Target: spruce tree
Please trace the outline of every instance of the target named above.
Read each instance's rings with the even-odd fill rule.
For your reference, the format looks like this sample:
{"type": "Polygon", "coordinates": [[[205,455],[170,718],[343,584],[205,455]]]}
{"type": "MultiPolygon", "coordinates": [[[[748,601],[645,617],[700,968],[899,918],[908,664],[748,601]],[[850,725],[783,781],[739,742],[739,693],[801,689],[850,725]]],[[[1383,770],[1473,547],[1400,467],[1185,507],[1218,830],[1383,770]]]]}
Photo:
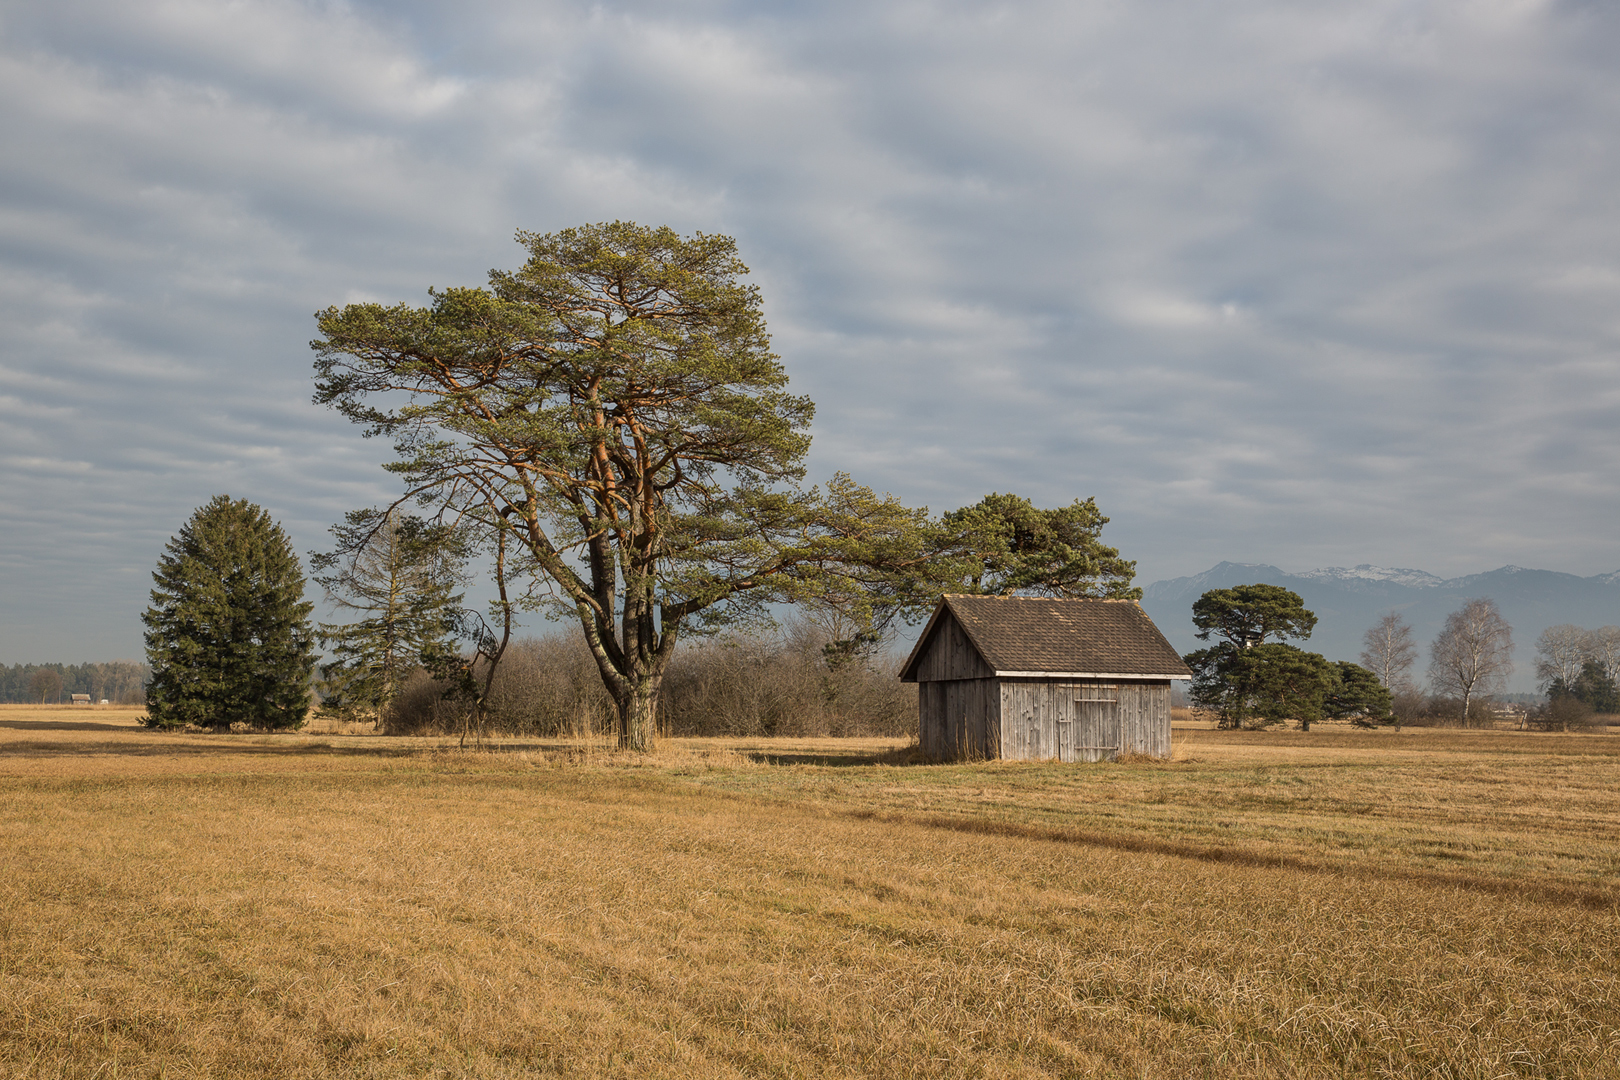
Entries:
{"type": "Polygon", "coordinates": [[[222,730],[237,722],[271,730],[301,727],[310,703],[309,679],[315,662],[309,617],[314,605],[303,600],[305,580],[298,559],[284,531],[258,505],[221,495],[202,506],[169,542],[153,576],[152,606],[143,614],[146,648],[153,675],[147,690],[148,726],[166,728],[194,725],[222,730]]]}

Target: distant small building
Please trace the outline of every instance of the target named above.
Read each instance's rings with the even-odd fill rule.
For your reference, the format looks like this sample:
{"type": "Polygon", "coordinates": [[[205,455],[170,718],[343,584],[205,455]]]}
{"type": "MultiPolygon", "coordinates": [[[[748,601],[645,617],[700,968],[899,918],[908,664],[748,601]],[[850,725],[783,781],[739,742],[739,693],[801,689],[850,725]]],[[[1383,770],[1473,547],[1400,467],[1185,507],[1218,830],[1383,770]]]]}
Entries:
{"type": "Polygon", "coordinates": [[[1133,601],[946,595],[941,599],[899,676],[919,686],[920,748],[940,760],[981,759],[1087,761],[1113,760],[1124,752],[1166,757],[1170,754],[1170,692],[1172,680],[1192,678],[1184,662],[1141,608],[1133,601]]]}
{"type": "Polygon", "coordinates": [[[91,704],[91,695],[82,693],[75,693],[71,695],[71,701],[73,705],[78,705],[82,704],[87,706],[91,704]]]}

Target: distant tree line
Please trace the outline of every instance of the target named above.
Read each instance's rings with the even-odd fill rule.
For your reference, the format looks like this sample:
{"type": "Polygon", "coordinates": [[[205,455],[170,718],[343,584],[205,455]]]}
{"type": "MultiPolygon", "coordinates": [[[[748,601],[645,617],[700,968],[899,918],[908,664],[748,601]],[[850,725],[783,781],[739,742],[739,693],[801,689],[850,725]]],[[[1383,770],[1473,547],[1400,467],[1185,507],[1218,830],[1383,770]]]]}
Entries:
{"type": "Polygon", "coordinates": [[[1497,719],[1492,700],[1500,692],[1512,670],[1512,630],[1491,598],[1474,598],[1450,615],[1430,647],[1426,691],[1410,675],[1420,653],[1409,626],[1397,610],[1387,613],[1364,635],[1362,661],[1391,693],[1393,719],[1399,723],[1420,726],[1491,727],[1497,719]]]}
{"type": "Polygon", "coordinates": [[[0,703],[41,703],[43,694],[47,704],[70,700],[74,693],[88,694],[95,703],[105,699],[117,704],[138,704],[144,702],[145,689],[151,670],[147,664],[125,659],[102,663],[60,664],[20,664],[0,667],[0,703]]]}
{"type": "MultiPolygon", "coordinates": [[[[1505,698],[1500,692],[1511,670],[1512,631],[1492,600],[1472,599],[1450,617],[1431,646],[1427,693],[1409,677],[1419,653],[1408,626],[1398,612],[1390,612],[1365,634],[1362,660],[1392,692],[1393,713],[1401,723],[1490,727],[1499,719],[1494,703],[1505,698]]],[[[1620,627],[1605,627],[1594,630],[1563,624],[1545,629],[1537,640],[1536,673],[1544,699],[1518,711],[1524,727],[1572,731],[1591,726],[1599,716],[1620,713],[1620,627]]]]}
{"type": "MultiPolygon", "coordinates": [[[[1184,657],[1194,676],[1189,696],[1192,705],[1213,714],[1222,727],[1260,727],[1292,720],[1306,730],[1318,719],[1347,719],[1360,724],[1394,723],[1491,727],[1499,719],[1494,701],[1512,670],[1512,630],[1491,598],[1470,599],[1448,617],[1429,649],[1427,692],[1410,676],[1420,651],[1399,611],[1390,611],[1365,633],[1361,664],[1334,662],[1285,643],[1286,638],[1308,638],[1317,620],[1295,593],[1274,585],[1257,584],[1206,592],[1192,607],[1199,638],[1218,642],[1184,657]]],[[[1620,711],[1620,628],[1587,629],[1567,625],[1548,628],[1538,642],[1537,672],[1548,700],[1520,715],[1524,726],[1566,730],[1588,726],[1593,716],[1620,711]]]]}

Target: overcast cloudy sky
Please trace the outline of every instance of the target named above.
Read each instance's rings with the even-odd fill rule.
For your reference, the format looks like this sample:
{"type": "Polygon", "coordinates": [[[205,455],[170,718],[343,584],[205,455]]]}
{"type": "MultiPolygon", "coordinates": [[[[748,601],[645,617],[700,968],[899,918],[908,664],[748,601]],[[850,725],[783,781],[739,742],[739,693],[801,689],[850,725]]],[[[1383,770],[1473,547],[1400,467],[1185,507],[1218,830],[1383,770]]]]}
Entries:
{"type": "Polygon", "coordinates": [[[618,218],[737,236],[795,387],[819,403],[812,477],[838,470],[939,512],[1009,489],[1049,506],[1094,494],[1143,582],[1200,571],[1225,558],[1294,569],[1368,562],[1458,576],[1511,563],[1588,575],[1620,569],[1620,7],[1609,3],[1232,0],[1029,3],[308,3],[295,0],[9,0],[0,24],[0,663],[137,656],[150,572],[163,545],[194,508],[221,491],[265,505],[307,553],[345,511],[392,495],[378,446],[309,401],[314,310],[356,299],[425,301],[429,285],[474,284],[521,259],[511,234],[618,218]]]}

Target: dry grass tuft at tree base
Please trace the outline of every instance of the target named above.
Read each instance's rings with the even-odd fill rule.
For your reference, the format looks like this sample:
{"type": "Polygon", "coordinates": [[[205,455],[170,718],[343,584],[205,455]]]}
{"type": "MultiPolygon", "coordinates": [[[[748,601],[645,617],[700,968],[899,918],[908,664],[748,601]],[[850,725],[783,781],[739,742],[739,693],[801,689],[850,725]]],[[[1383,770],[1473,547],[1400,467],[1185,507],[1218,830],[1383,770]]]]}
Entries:
{"type": "Polygon", "coordinates": [[[681,740],[642,760],[597,745],[508,741],[463,753],[452,742],[325,735],[161,735],[137,729],[129,712],[1,709],[0,723],[0,1077],[1071,1077],[1620,1077],[1620,738],[1602,736],[1386,732],[1238,733],[1178,730],[1175,760],[1107,765],[914,765],[894,740],[681,740]]]}

